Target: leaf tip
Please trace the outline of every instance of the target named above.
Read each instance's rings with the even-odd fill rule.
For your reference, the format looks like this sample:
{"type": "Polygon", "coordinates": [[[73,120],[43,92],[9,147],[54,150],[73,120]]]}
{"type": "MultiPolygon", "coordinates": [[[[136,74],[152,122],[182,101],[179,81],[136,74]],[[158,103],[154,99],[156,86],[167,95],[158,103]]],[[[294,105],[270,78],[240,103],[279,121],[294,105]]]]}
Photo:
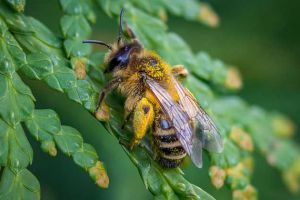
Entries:
{"type": "Polygon", "coordinates": [[[293,136],[296,130],[296,127],[294,123],[288,118],[282,115],[278,115],[274,117],[273,116],[272,123],[272,128],[274,131],[275,135],[281,137],[285,138],[289,138],[289,137],[293,136]]]}
{"type": "Polygon", "coordinates": [[[168,16],[165,10],[164,9],[160,9],[158,12],[158,15],[160,19],[164,22],[166,22],[168,20],[168,16]]]}
{"type": "Polygon", "coordinates": [[[300,178],[299,180],[300,174],[300,157],[298,157],[290,167],[285,171],[284,171],[283,175],[283,179],[287,186],[290,191],[294,193],[298,192],[300,189],[300,178]]]}
{"type": "Polygon", "coordinates": [[[209,170],[209,175],[211,179],[211,181],[213,185],[216,189],[219,189],[223,187],[224,185],[225,177],[226,179],[226,174],[225,170],[217,166],[211,166],[209,170]]]}
{"type": "Polygon", "coordinates": [[[204,3],[203,2],[200,6],[199,16],[199,20],[211,27],[215,27],[214,28],[219,26],[219,18],[218,16],[208,4],[204,3]]]}
{"type": "Polygon", "coordinates": [[[91,177],[95,180],[95,182],[99,187],[104,188],[108,188],[109,184],[109,178],[106,172],[106,170],[102,162],[98,161],[97,161],[95,165],[89,169],[89,173],[91,177]]]}
{"type": "Polygon", "coordinates": [[[243,85],[241,76],[237,68],[235,67],[230,67],[227,72],[224,84],[226,88],[232,90],[236,90],[241,89],[243,85]]]}
{"type": "Polygon", "coordinates": [[[43,141],[41,145],[42,150],[45,152],[46,152],[51,156],[55,157],[57,155],[57,151],[54,141],[43,141]]]}

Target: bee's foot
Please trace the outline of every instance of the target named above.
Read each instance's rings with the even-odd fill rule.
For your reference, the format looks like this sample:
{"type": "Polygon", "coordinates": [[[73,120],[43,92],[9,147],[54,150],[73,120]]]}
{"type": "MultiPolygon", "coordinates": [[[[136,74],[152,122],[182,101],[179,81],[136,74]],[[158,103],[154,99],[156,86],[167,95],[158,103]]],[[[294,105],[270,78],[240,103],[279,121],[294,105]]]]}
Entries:
{"type": "Polygon", "coordinates": [[[98,105],[94,113],[95,117],[100,121],[109,121],[110,115],[110,111],[108,106],[103,102],[101,106],[99,107],[98,105]]]}
{"type": "Polygon", "coordinates": [[[130,149],[130,144],[127,140],[123,139],[119,139],[119,144],[127,148],[128,149],[130,149]]]}
{"type": "Polygon", "coordinates": [[[126,125],[126,123],[124,122],[121,127],[122,130],[124,130],[126,125]]]}
{"type": "Polygon", "coordinates": [[[137,146],[140,142],[141,141],[137,139],[133,139],[130,144],[129,147],[130,150],[133,150],[135,146],[137,146]]]}

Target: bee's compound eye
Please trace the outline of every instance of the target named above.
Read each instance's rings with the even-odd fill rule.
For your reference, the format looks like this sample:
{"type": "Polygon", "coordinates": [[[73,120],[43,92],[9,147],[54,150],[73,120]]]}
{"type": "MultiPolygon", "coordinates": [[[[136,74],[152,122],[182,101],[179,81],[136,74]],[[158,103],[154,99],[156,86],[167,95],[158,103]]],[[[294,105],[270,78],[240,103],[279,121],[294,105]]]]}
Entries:
{"type": "Polygon", "coordinates": [[[171,126],[168,120],[164,119],[161,119],[160,121],[160,125],[161,129],[165,129],[164,130],[172,128],[171,127],[171,126]]]}
{"type": "Polygon", "coordinates": [[[117,66],[121,64],[122,62],[123,61],[121,56],[119,56],[114,58],[113,58],[110,63],[111,66],[117,66]]]}

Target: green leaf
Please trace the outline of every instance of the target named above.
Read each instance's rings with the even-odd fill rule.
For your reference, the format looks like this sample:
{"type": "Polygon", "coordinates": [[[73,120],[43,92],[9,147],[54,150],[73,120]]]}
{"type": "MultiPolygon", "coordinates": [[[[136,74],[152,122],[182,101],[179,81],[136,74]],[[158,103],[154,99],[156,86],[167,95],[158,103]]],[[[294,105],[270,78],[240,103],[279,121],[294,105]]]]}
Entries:
{"type": "Polygon", "coordinates": [[[224,139],[224,149],[222,153],[222,154],[211,153],[212,161],[213,165],[215,165],[225,168],[237,165],[239,163],[240,159],[240,151],[236,145],[230,140],[228,139],[224,139]]]}
{"type": "Polygon", "coordinates": [[[3,120],[4,120],[11,125],[14,125],[23,120],[24,120],[32,113],[34,106],[33,100],[34,100],[33,96],[29,88],[23,82],[17,74],[13,72],[12,77],[8,77],[0,74],[0,114],[3,120]]]}
{"type": "Polygon", "coordinates": [[[22,69],[23,72],[28,76],[32,78],[41,79],[45,80],[48,85],[53,88],[57,90],[62,91],[70,89],[76,87],[77,81],[76,83],[76,78],[73,70],[67,67],[67,63],[58,59],[53,57],[49,57],[49,56],[42,52],[38,52],[40,53],[36,53],[30,54],[28,56],[28,65],[25,65],[22,69]]]}
{"type": "Polygon", "coordinates": [[[26,0],[6,0],[6,1],[12,9],[13,9],[17,12],[23,12],[25,7],[26,0]]]}
{"type": "Polygon", "coordinates": [[[62,91],[72,88],[76,86],[76,78],[72,69],[65,67],[55,67],[53,73],[46,77],[45,78],[46,83],[51,87],[57,90],[62,91]]]}
{"type": "Polygon", "coordinates": [[[61,126],[59,119],[56,113],[53,110],[46,109],[42,110],[35,110],[30,118],[25,123],[28,129],[31,133],[37,140],[41,140],[42,144],[42,149],[50,154],[50,155],[55,156],[57,152],[55,146],[55,142],[60,150],[66,154],[73,157],[74,162],[81,167],[87,170],[91,167],[95,166],[98,160],[98,156],[95,150],[91,145],[84,143],[82,138],[79,132],[75,129],[71,127],[67,126],[61,126]]]}
{"type": "Polygon", "coordinates": [[[78,151],[82,148],[83,141],[82,137],[79,132],[75,129],[71,127],[67,126],[61,126],[61,128],[60,132],[56,133],[54,136],[55,141],[62,152],[70,156],[72,154],[78,151]]]}
{"type": "Polygon", "coordinates": [[[60,3],[63,9],[63,11],[69,14],[87,14],[92,11],[91,10],[92,5],[90,0],[60,0],[60,3]]]}
{"type": "Polygon", "coordinates": [[[31,147],[20,124],[16,127],[14,134],[12,129],[11,131],[8,139],[10,144],[9,151],[9,156],[8,161],[10,166],[15,169],[22,169],[32,162],[33,155],[33,151],[31,147]]]}
{"type": "Polygon", "coordinates": [[[198,67],[194,67],[192,68],[193,72],[196,76],[204,78],[205,80],[209,80],[211,79],[211,75],[213,72],[213,67],[212,62],[210,57],[207,53],[203,52],[198,52],[200,53],[197,53],[196,57],[198,65],[198,67]]]}
{"type": "Polygon", "coordinates": [[[45,26],[37,20],[33,18],[23,15],[19,15],[12,13],[9,9],[8,10],[4,4],[3,7],[0,1],[1,6],[0,7],[0,14],[12,33],[13,33],[15,38],[23,48],[30,52],[44,52],[48,54],[48,55],[57,54],[60,56],[64,56],[62,49],[61,50],[62,45],[61,41],[45,26]]]}
{"type": "Polygon", "coordinates": [[[145,1],[135,0],[134,0],[129,1],[136,7],[137,7],[144,10],[145,11],[154,15],[158,15],[162,14],[159,12],[164,12],[163,4],[162,4],[160,0],[145,1]]]}
{"type": "Polygon", "coordinates": [[[77,80],[76,85],[76,86],[67,90],[67,95],[68,93],[69,98],[83,104],[85,108],[91,111],[95,111],[96,105],[98,99],[98,95],[95,90],[87,80],[77,80]]]}
{"type": "MultiPolygon", "coordinates": [[[[17,15],[13,13],[4,6],[0,6],[0,15],[5,16],[7,16],[2,19],[4,19],[7,25],[12,32],[22,37],[23,36],[30,36],[35,38],[39,41],[50,47],[55,48],[59,48],[61,47],[61,43],[59,39],[44,25],[39,21],[31,17],[27,17],[24,15],[17,15]]],[[[23,42],[20,39],[19,42],[23,42]]],[[[29,47],[32,45],[26,45],[29,47]]]]}
{"type": "Polygon", "coordinates": [[[142,11],[136,8],[129,6],[128,5],[128,9],[126,6],[126,11],[124,15],[124,20],[129,26],[140,40],[142,41],[144,46],[148,48],[153,49],[154,48],[156,44],[158,44],[163,41],[165,33],[164,32],[167,28],[165,24],[161,21],[153,16],[149,15],[142,11]]]}
{"type": "Polygon", "coordinates": [[[52,110],[48,109],[44,109],[42,110],[34,110],[34,111],[31,117],[26,121],[25,122],[26,126],[30,132],[36,139],[36,140],[40,140],[45,141],[52,140],[54,134],[57,134],[60,130],[61,127],[59,118],[57,114],[52,110]]]}
{"type": "Polygon", "coordinates": [[[30,33],[34,32],[34,28],[28,22],[27,24],[25,20],[24,22],[25,16],[23,15],[17,15],[3,3],[5,1],[0,1],[0,15],[1,15],[3,20],[5,21],[7,25],[11,30],[13,32],[26,33],[30,33]]]}
{"type": "Polygon", "coordinates": [[[5,23],[1,18],[0,20],[0,32],[1,30],[0,39],[0,73],[11,74],[16,70],[20,68],[22,65],[26,64],[26,59],[25,54],[14,38],[10,33],[5,23]]]}
{"type": "Polygon", "coordinates": [[[167,170],[163,172],[163,174],[166,179],[176,193],[180,198],[181,199],[198,199],[213,200],[214,198],[206,192],[197,186],[194,185],[189,182],[183,177],[183,173],[177,172],[180,170],[178,169],[175,169],[171,170],[167,170]]]}
{"type": "Polygon", "coordinates": [[[89,144],[83,143],[82,147],[75,152],[72,156],[73,156],[73,159],[76,164],[87,170],[89,168],[95,165],[98,159],[98,156],[94,148],[94,147],[89,144]]]}
{"type": "Polygon", "coordinates": [[[23,169],[27,167],[32,161],[33,153],[32,149],[28,141],[20,124],[16,125],[15,129],[11,127],[2,120],[0,118],[0,129],[1,131],[0,136],[1,140],[0,155],[0,164],[5,166],[9,166],[14,169],[23,169]]]}
{"type": "Polygon", "coordinates": [[[201,81],[197,79],[192,75],[190,75],[184,81],[184,85],[191,91],[198,101],[203,108],[206,109],[210,108],[214,98],[214,94],[210,87],[208,85],[201,81]]]}
{"type": "Polygon", "coordinates": [[[171,64],[175,65],[176,64],[180,64],[184,65],[187,69],[191,69],[189,68],[198,65],[196,64],[194,56],[191,51],[187,44],[176,34],[172,33],[168,33],[170,34],[164,34],[164,36],[162,40],[157,42],[159,42],[158,53],[171,64]]]}
{"type": "Polygon", "coordinates": [[[91,45],[89,45],[83,44],[81,40],[72,39],[68,39],[64,41],[64,47],[66,51],[67,56],[70,57],[79,57],[86,56],[90,53],[91,49],[91,45]]]}
{"type": "Polygon", "coordinates": [[[137,149],[133,151],[129,151],[124,149],[132,161],[137,167],[145,185],[148,190],[153,194],[155,199],[194,199],[213,200],[214,198],[198,187],[190,183],[183,177],[183,173],[178,169],[173,169],[167,170],[161,169],[158,165],[145,150],[141,148],[137,148],[137,149]]]}
{"type": "Polygon", "coordinates": [[[102,0],[97,0],[97,2],[101,5],[102,9],[106,12],[107,15],[112,16],[114,13],[114,15],[118,15],[120,12],[122,8],[122,6],[125,6],[129,1],[120,0],[118,1],[102,0]]]}
{"type": "Polygon", "coordinates": [[[55,48],[61,48],[61,42],[58,37],[55,36],[52,31],[39,21],[34,18],[30,17],[23,18],[25,22],[30,24],[31,28],[32,26],[34,31],[34,36],[39,40],[49,46],[55,48]]]}
{"type": "Polygon", "coordinates": [[[18,171],[12,170],[10,168],[6,167],[2,175],[0,185],[0,199],[5,200],[15,200],[20,199],[29,200],[39,200],[40,198],[40,186],[38,181],[34,175],[29,171],[27,169],[23,169],[18,171]]]}
{"type": "Polygon", "coordinates": [[[61,25],[63,36],[66,38],[75,38],[82,39],[82,40],[88,37],[91,32],[91,28],[88,22],[84,16],[82,15],[64,15],[61,19],[61,25]]]}
{"type": "Polygon", "coordinates": [[[42,52],[38,52],[36,53],[28,54],[27,56],[28,64],[23,66],[22,71],[24,73],[31,78],[33,78],[41,80],[50,75],[54,72],[54,67],[53,62],[52,62],[50,57],[44,53],[42,52]]]}
{"type": "Polygon", "coordinates": [[[162,174],[155,164],[155,163],[150,161],[149,157],[145,151],[139,147],[136,151],[132,152],[128,151],[129,150],[124,149],[127,154],[134,164],[136,165],[143,180],[144,184],[148,190],[152,193],[155,198],[160,199],[178,199],[178,198],[168,183],[164,178],[162,174]]]}
{"type": "Polygon", "coordinates": [[[9,143],[8,138],[9,140],[9,134],[11,130],[9,126],[1,119],[0,120],[0,166],[5,166],[7,163],[8,154],[9,150],[9,143]]]}
{"type": "Polygon", "coordinates": [[[188,0],[184,1],[178,0],[162,0],[161,2],[165,7],[168,11],[175,15],[179,16],[183,16],[185,19],[190,20],[199,20],[200,8],[200,7],[199,3],[195,0],[188,0]]]}

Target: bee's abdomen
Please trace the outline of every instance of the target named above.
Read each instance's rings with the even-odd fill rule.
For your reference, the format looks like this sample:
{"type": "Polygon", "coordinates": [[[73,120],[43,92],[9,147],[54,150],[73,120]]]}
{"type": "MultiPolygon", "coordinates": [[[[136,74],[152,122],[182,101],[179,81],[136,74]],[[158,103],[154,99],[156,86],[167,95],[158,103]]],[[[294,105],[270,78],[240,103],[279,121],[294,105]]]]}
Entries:
{"type": "Polygon", "coordinates": [[[162,167],[167,168],[176,168],[182,163],[183,159],[186,155],[186,153],[176,135],[176,133],[174,129],[167,120],[162,118],[159,118],[155,120],[155,125],[154,129],[153,134],[154,141],[158,152],[158,155],[157,160],[162,167]]]}

